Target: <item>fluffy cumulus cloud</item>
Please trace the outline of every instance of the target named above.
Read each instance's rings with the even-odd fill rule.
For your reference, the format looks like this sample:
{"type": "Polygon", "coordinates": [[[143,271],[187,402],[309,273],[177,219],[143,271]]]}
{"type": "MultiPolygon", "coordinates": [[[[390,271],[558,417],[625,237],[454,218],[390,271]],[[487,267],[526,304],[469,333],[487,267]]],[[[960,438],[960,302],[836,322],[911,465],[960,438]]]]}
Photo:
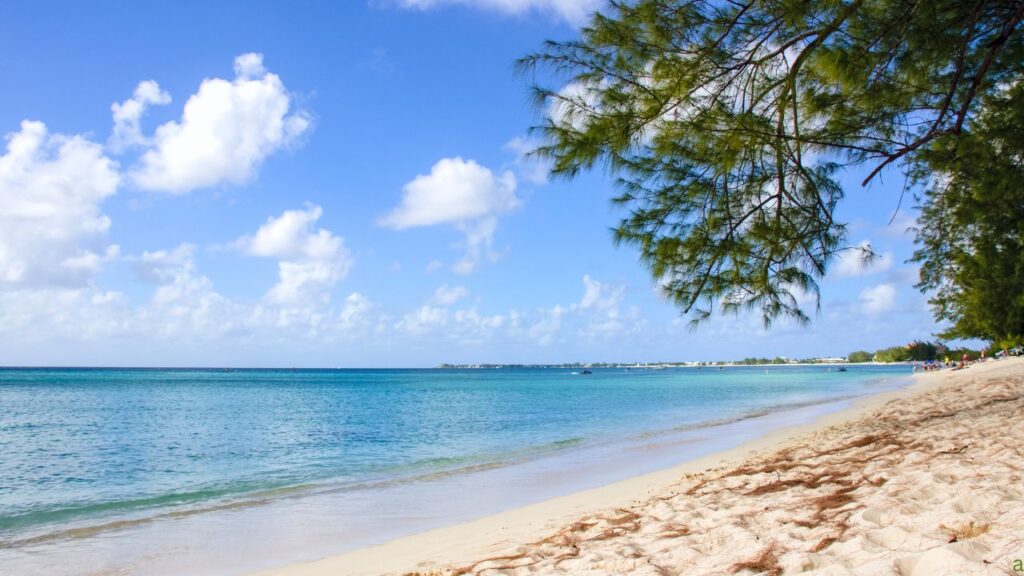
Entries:
{"type": "Polygon", "coordinates": [[[457,157],[442,159],[433,166],[429,174],[417,176],[403,187],[403,196],[399,206],[379,220],[381,225],[397,230],[443,224],[453,225],[464,234],[466,255],[452,269],[459,273],[469,273],[475,269],[484,256],[489,256],[498,216],[518,208],[521,202],[516,193],[516,178],[510,170],[497,174],[473,161],[457,157]]]}
{"type": "Polygon", "coordinates": [[[109,147],[115,152],[121,152],[133,146],[146,145],[150,141],[141,133],[140,120],[151,105],[165,105],[171,102],[170,94],[160,89],[159,84],[151,79],[138,84],[131,98],[119,103],[112,104],[111,108],[114,124],[112,134],[108,142],[109,147]]]}
{"type": "Polygon", "coordinates": [[[866,288],[859,294],[859,298],[863,312],[873,315],[885,313],[894,309],[896,302],[896,288],[891,284],[880,284],[878,285],[866,288]]]}
{"type": "Polygon", "coordinates": [[[180,194],[196,189],[226,183],[244,183],[251,179],[267,156],[289,145],[310,128],[310,117],[294,109],[291,96],[278,76],[265,70],[262,55],[249,53],[236,57],[234,66],[235,78],[231,81],[219,78],[205,79],[197,91],[185,103],[181,119],[160,125],[151,138],[142,137],[137,122],[149,104],[165,103],[169,98],[153,81],[140,84],[132,98],[114,106],[114,142],[119,146],[142,144],[147,145],[131,175],[133,182],[142,189],[180,194]]]}
{"type": "Polygon", "coordinates": [[[101,211],[101,203],[116,192],[120,182],[116,164],[104,155],[102,147],[81,137],[50,134],[42,122],[23,121],[19,131],[7,135],[6,150],[0,161],[0,284],[23,285],[80,284],[89,280],[105,261],[117,256],[118,248],[107,243],[106,233],[112,222],[101,211]]]}
{"type": "Polygon", "coordinates": [[[887,271],[892,267],[894,259],[892,252],[885,252],[879,255],[874,251],[870,242],[865,240],[841,253],[830,269],[830,274],[835,277],[842,278],[867,275],[887,271]]]}
{"type": "Polygon", "coordinates": [[[246,236],[236,240],[235,246],[250,255],[279,259],[279,281],[267,294],[267,300],[279,304],[299,304],[314,298],[329,299],[329,289],[346,276],[353,262],[351,252],[345,247],[343,239],[322,228],[316,228],[315,224],[322,217],[322,210],[320,206],[308,205],[302,210],[289,210],[276,217],[271,217],[251,236],[246,236]]]}
{"type": "Polygon", "coordinates": [[[92,338],[154,345],[215,343],[219,345],[272,342],[300,338],[319,338],[323,343],[367,333],[375,306],[361,293],[351,293],[337,309],[326,296],[326,290],[345,274],[352,259],[337,236],[313,228],[319,209],[310,206],[307,210],[287,212],[269,220],[255,235],[244,239],[244,246],[251,254],[294,259],[280,262],[280,279],[261,301],[251,302],[219,294],[210,278],[201,273],[196,260],[197,248],[190,243],[129,257],[140,280],[154,287],[148,300],[135,306],[121,293],[101,290],[93,286],[0,289],[0,334],[20,334],[19,341],[51,341],[62,338],[77,340],[92,338]],[[298,274],[288,264],[307,265],[328,271],[298,274]]]}
{"type": "Polygon", "coordinates": [[[585,23],[591,15],[605,4],[605,0],[398,0],[401,7],[424,10],[441,6],[456,5],[491,10],[512,15],[518,15],[530,12],[539,12],[552,15],[577,26],[585,23]]]}
{"type": "Polygon", "coordinates": [[[473,161],[457,157],[439,160],[432,168],[430,174],[417,176],[403,187],[403,197],[399,206],[381,220],[382,225],[400,230],[413,227],[449,223],[457,223],[477,220],[512,210],[518,207],[520,202],[515,193],[516,183],[514,175],[509,171],[498,175],[473,161]]]}

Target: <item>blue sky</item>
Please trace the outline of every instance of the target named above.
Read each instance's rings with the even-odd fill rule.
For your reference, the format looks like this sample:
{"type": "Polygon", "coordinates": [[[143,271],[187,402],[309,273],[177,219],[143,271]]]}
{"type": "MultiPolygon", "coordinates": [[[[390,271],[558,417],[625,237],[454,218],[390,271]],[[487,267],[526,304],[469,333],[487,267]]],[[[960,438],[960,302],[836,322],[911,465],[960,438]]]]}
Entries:
{"type": "Polygon", "coordinates": [[[0,67],[7,89],[0,93],[0,130],[7,135],[0,168],[0,363],[10,365],[311,366],[431,366],[443,362],[529,362],[730,359],[753,355],[841,355],[931,336],[936,331],[924,297],[912,288],[909,198],[891,226],[902,179],[894,172],[865,190],[854,173],[844,177],[848,195],[839,213],[850,225],[850,243],[868,242],[882,256],[869,269],[838,261],[822,284],[822,307],[809,328],[780,323],[766,333],[756,317],[718,317],[695,332],[659,294],[631,247],[614,247],[609,231],[620,215],[609,201],[614,191],[603,171],[569,181],[547,181],[542,166],[523,158],[528,128],[539,121],[524,79],[513,72],[513,61],[549,39],[569,39],[598,0],[373,0],[368,2],[242,3],[9,3],[0,10],[0,67]]]}

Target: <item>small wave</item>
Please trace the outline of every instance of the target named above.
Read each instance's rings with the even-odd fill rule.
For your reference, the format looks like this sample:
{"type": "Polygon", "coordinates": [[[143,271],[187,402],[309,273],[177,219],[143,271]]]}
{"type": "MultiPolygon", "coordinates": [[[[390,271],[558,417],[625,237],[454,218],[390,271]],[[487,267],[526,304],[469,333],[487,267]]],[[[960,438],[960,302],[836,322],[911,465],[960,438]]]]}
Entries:
{"type": "Polygon", "coordinates": [[[738,414],[683,425],[639,434],[637,438],[648,438],[677,433],[722,426],[769,415],[774,413],[850,400],[862,397],[865,394],[852,394],[806,401],[777,404],[749,410],[738,414]]]}
{"type": "Polygon", "coordinates": [[[82,525],[22,538],[0,539],[0,549],[10,548],[64,538],[85,537],[99,532],[147,523],[163,518],[178,518],[204,512],[252,506],[262,504],[283,496],[300,493],[311,488],[312,484],[291,484],[257,489],[237,487],[196,490],[135,499],[97,503],[59,509],[33,512],[0,519],[0,531],[15,531],[22,528],[43,527],[63,522],[72,523],[78,520],[82,525]],[[113,517],[117,519],[95,524],[85,524],[88,518],[113,517]],[[125,518],[134,513],[142,516],[125,518]],[[162,512],[151,513],[156,510],[167,510],[162,512]],[[242,498],[231,497],[244,494],[242,498]]]}
{"type": "Polygon", "coordinates": [[[280,500],[361,490],[378,489],[503,468],[581,444],[586,440],[581,437],[571,437],[500,454],[485,460],[479,455],[431,458],[386,470],[394,476],[358,481],[338,481],[285,485],[241,492],[238,487],[203,490],[122,501],[100,503],[56,510],[29,513],[0,520],[0,531],[12,531],[20,528],[39,527],[78,520],[78,525],[22,537],[0,539],[0,550],[67,539],[86,538],[100,533],[152,523],[157,521],[178,519],[207,513],[265,505],[280,500]],[[111,520],[89,523],[84,517],[104,515],[111,520]],[[401,474],[426,468],[430,471],[401,474]],[[133,512],[140,515],[130,517],[133,512]]]}

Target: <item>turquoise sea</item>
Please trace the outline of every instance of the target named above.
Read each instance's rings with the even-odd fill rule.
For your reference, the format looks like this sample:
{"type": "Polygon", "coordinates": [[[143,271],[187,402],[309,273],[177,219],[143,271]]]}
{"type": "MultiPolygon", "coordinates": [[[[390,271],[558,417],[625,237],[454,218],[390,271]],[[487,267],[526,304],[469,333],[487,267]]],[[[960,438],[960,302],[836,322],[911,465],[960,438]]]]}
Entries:
{"type": "Polygon", "coordinates": [[[0,369],[0,574],[219,574],[240,573],[343,551],[676,464],[847,405],[851,399],[907,384],[910,367],[851,366],[845,373],[821,366],[640,369],[595,369],[587,376],[568,369],[378,370],[36,369],[0,369]]]}

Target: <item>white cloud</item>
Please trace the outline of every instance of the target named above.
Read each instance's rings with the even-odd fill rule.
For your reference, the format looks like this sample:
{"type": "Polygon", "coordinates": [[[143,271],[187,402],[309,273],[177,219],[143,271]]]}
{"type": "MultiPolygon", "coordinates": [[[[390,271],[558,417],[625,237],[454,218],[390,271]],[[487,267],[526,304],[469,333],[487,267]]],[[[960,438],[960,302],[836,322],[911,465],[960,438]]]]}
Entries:
{"type": "Polygon", "coordinates": [[[443,268],[443,263],[436,259],[429,262],[425,269],[426,274],[431,274],[443,268]]]}
{"type": "Polygon", "coordinates": [[[870,241],[864,240],[856,246],[842,252],[830,269],[830,275],[840,278],[868,275],[888,270],[892,267],[894,258],[892,252],[886,252],[879,255],[874,254],[870,241]]]}
{"type": "Polygon", "coordinates": [[[469,293],[463,287],[443,285],[436,290],[430,302],[400,316],[389,325],[390,332],[378,334],[385,338],[388,333],[407,338],[416,338],[422,341],[426,337],[449,340],[463,346],[473,346],[497,339],[509,345],[548,346],[554,343],[569,343],[570,347],[580,342],[607,341],[612,338],[624,338],[636,335],[643,323],[636,306],[623,310],[625,286],[601,283],[587,275],[582,278],[584,291],[580,300],[570,304],[558,304],[536,308],[532,313],[524,314],[511,310],[499,314],[483,315],[474,307],[454,310],[453,306],[464,299],[469,293]]]}
{"type": "Polygon", "coordinates": [[[443,306],[449,306],[466,297],[470,292],[463,286],[458,286],[450,287],[445,283],[435,290],[432,301],[437,304],[443,306]]]}
{"type": "Polygon", "coordinates": [[[345,299],[340,313],[332,309],[326,291],[345,270],[347,254],[339,238],[328,237],[326,243],[319,231],[313,231],[317,209],[311,206],[307,211],[290,211],[270,220],[253,236],[237,240],[235,245],[249,254],[296,259],[279,261],[279,281],[260,302],[252,303],[232,299],[217,293],[209,278],[199,273],[194,260],[195,246],[183,244],[173,249],[145,253],[137,259],[136,270],[140,277],[157,285],[150,303],[136,311],[135,323],[142,330],[149,330],[164,336],[191,335],[196,338],[232,333],[241,338],[257,338],[265,342],[278,338],[329,336],[341,336],[366,329],[372,305],[362,294],[352,293],[345,299]],[[326,258],[324,262],[309,262],[310,256],[326,258]],[[305,220],[305,225],[292,226],[296,220],[305,220]],[[292,234],[280,233],[282,228],[290,229],[292,234]],[[334,245],[329,250],[321,245],[334,245]]]}
{"type": "Polygon", "coordinates": [[[331,266],[344,266],[347,253],[337,238],[331,237],[326,244],[333,244],[335,248],[326,250],[318,246],[323,240],[320,233],[310,228],[316,220],[316,206],[306,211],[292,211],[270,219],[255,236],[241,239],[235,243],[250,254],[293,258],[297,260],[279,262],[279,280],[262,301],[254,303],[231,299],[218,293],[209,278],[199,273],[194,260],[195,246],[183,244],[173,249],[144,253],[137,258],[136,269],[140,277],[158,285],[148,305],[138,309],[132,321],[139,331],[149,331],[164,337],[190,336],[200,339],[229,334],[245,339],[253,338],[265,342],[299,336],[310,337],[347,336],[366,329],[369,323],[368,316],[373,306],[362,294],[352,293],[345,299],[340,313],[332,309],[326,291],[343,271],[331,266]],[[307,267],[309,255],[332,257],[307,267]],[[267,232],[276,227],[293,229],[292,235],[267,232]],[[293,221],[305,219],[307,225],[289,226],[293,221]],[[297,265],[298,272],[288,265],[297,265]]]}
{"type": "Polygon", "coordinates": [[[133,146],[149,144],[148,139],[142,135],[139,123],[142,117],[150,105],[165,105],[171,102],[170,94],[160,89],[159,84],[151,79],[138,84],[131,98],[120,103],[114,103],[111,107],[114,124],[113,132],[108,142],[109,147],[117,154],[133,146]]]}
{"type": "Polygon", "coordinates": [[[342,329],[349,331],[367,324],[369,314],[373,308],[373,304],[363,295],[357,292],[353,292],[345,299],[343,307],[338,317],[342,329]]]}
{"type": "Polygon", "coordinates": [[[234,64],[234,68],[237,78],[242,79],[258,79],[267,75],[267,71],[263,64],[263,55],[258,53],[247,53],[236,57],[234,64]]]}
{"type": "Polygon", "coordinates": [[[233,245],[251,255],[279,259],[279,281],[267,294],[268,301],[280,304],[300,304],[312,298],[329,299],[327,291],[346,276],[353,262],[352,254],[344,245],[343,239],[322,228],[314,229],[314,225],[322,215],[321,207],[308,204],[305,210],[289,210],[276,217],[271,217],[257,231],[255,235],[239,238],[233,245]]]}
{"type": "MultiPolygon", "coordinates": [[[[248,326],[248,309],[215,292],[209,279],[199,274],[193,259],[194,245],[183,244],[173,249],[147,252],[133,258],[137,272],[142,279],[156,285],[151,298],[142,306],[131,306],[123,293],[102,290],[92,286],[69,288],[58,287],[0,290],[0,334],[18,334],[19,341],[55,342],[65,340],[77,346],[100,345],[104,351],[120,349],[110,339],[132,344],[144,342],[160,347],[176,342],[212,341],[220,343],[229,335],[237,335],[248,326]]],[[[60,360],[64,353],[58,352],[51,359],[60,360]]],[[[121,357],[121,362],[132,362],[131,357],[121,357]]]]}
{"type": "Polygon", "coordinates": [[[398,0],[401,7],[424,10],[447,5],[457,5],[496,11],[511,15],[519,15],[534,11],[550,14],[576,26],[585,24],[591,15],[605,4],[605,0],[398,0]]]}
{"type": "Polygon", "coordinates": [[[23,121],[19,132],[8,134],[6,152],[0,160],[0,284],[41,285],[83,283],[96,273],[104,262],[118,256],[118,247],[107,244],[106,233],[112,223],[100,210],[101,203],[116,192],[120,180],[116,163],[103,155],[101,146],[78,136],[50,135],[42,122],[23,121]]]}
{"type": "Polygon", "coordinates": [[[452,268],[458,273],[468,273],[474,270],[484,255],[489,253],[497,223],[497,216],[518,208],[522,202],[516,195],[516,179],[512,172],[506,171],[499,175],[473,161],[457,157],[441,159],[432,168],[430,174],[418,176],[404,186],[401,204],[379,221],[380,225],[399,230],[422,226],[451,224],[464,233],[466,256],[452,268]]]}
{"type": "Polygon", "coordinates": [[[556,305],[548,309],[543,309],[539,310],[541,318],[532,324],[528,330],[529,336],[536,340],[537,344],[544,346],[551,344],[554,340],[562,325],[562,320],[569,310],[561,305],[556,305]]]}
{"type": "Polygon", "coordinates": [[[193,256],[195,251],[195,245],[184,243],[172,249],[149,252],[145,251],[142,255],[136,258],[135,269],[137,275],[143,280],[158,285],[171,283],[175,277],[181,274],[184,269],[194,270],[193,256]]]}
{"type": "Polygon", "coordinates": [[[497,217],[488,217],[476,221],[458,224],[457,228],[466,235],[463,245],[467,253],[458,261],[453,264],[452,271],[458,274],[466,275],[475,271],[480,262],[485,255],[494,258],[491,248],[493,243],[493,237],[497,227],[497,217]]]}
{"type": "Polygon", "coordinates": [[[639,311],[634,308],[625,313],[621,311],[620,307],[625,294],[625,286],[616,286],[603,283],[593,279],[588,275],[583,276],[584,294],[578,305],[581,323],[579,330],[581,335],[589,337],[604,337],[622,333],[639,319],[639,311]]]}
{"type": "Polygon", "coordinates": [[[157,336],[168,338],[189,338],[199,333],[207,337],[223,335],[246,327],[246,309],[215,291],[210,280],[198,272],[193,257],[195,246],[183,243],[174,249],[143,253],[137,264],[137,270],[141,276],[156,283],[157,287],[148,307],[140,309],[136,321],[157,336]]]}
{"type": "Polygon", "coordinates": [[[408,335],[421,335],[434,328],[442,327],[447,323],[448,317],[448,308],[425,305],[417,309],[404,315],[395,325],[395,331],[408,335]]]}
{"type": "Polygon", "coordinates": [[[881,284],[864,289],[860,294],[859,298],[863,312],[874,315],[890,311],[895,307],[896,293],[895,287],[891,284],[881,284]]]}
{"type": "Polygon", "coordinates": [[[616,287],[607,286],[598,281],[594,280],[588,275],[584,275],[583,282],[585,289],[584,294],[579,304],[580,308],[585,310],[590,309],[605,310],[617,306],[621,300],[624,293],[624,287],[620,286],[616,287]]]}
{"type": "Polygon", "coordinates": [[[168,122],[158,127],[153,137],[147,141],[138,133],[137,119],[144,110],[143,101],[160,102],[162,94],[154,82],[140,97],[139,88],[133,98],[115,107],[115,138],[120,138],[118,125],[131,143],[141,140],[152,144],[140,157],[140,164],[131,173],[132,180],[142,189],[182,194],[195,189],[225,183],[243,183],[251,179],[265,158],[274,152],[292,143],[311,126],[308,114],[293,110],[291,97],[279,77],[263,68],[262,55],[250,53],[235,58],[235,78],[232,82],[218,78],[206,79],[185,104],[181,120],[168,122]],[[119,112],[125,118],[121,124],[116,123],[119,112]]]}
{"type": "Polygon", "coordinates": [[[635,332],[640,323],[639,310],[633,306],[623,313],[622,304],[625,294],[625,286],[607,284],[596,280],[585,274],[582,280],[585,290],[579,302],[566,306],[558,305],[538,310],[539,318],[530,327],[528,333],[538,344],[545,346],[557,340],[560,332],[572,332],[577,336],[586,339],[606,339],[613,336],[623,336],[635,332]]]}
{"type": "Polygon", "coordinates": [[[472,221],[513,210],[521,204],[515,194],[516,184],[514,175],[507,171],[496,177],[491,171],[473,161],[457,157],[443,159],[434,164],[429,175],[419,175],[403,187],[403,197],[400,205],[379,221],[382,225],[398,230],[421,226],[472,221]]]}
{"type": "MultiPolygon", "coordinates": [[[[5,343],[8,352],[19,344],[23,345],[27,343],[37,350],[60,340],[68,340],[81,343],[112,335],[132,335],[132,326],[125,321],[127,317],[123,294],[110,291],[101,291],[90,288],[45,287],[41,288],[11,289],[0,290],[0,337],[5,343]]],[[[61,359],[60,353],[53,348],[48,348],[51,361],[61,359]]],[[[8,356],[10,362],[16,359],[8,356]]]]}
{"type": "Polygon", "coordinates": [[[515,321],[515,316],[513,312],[509,316],[498,314],[499,315],[483,316],[474,307],[466,310],[460,310],[456,311],[454,318],[457,324],[483,330],[498,329],[503,327],[515,321]]]}
{"type": "Polygon", "coordinates": [[[478,346],[496,337],[502,337],[506,342],[517,334],[519,326],[519,315],[513,310],[505,314],[483,315],[474,307],[466,309],[451,310],[445,306],[424,305],[403,315],[392,327],[394,337],[417,339],[422,342],[427,340],[434,341],[446,340],[456,343],[460,348],[478,346]]]}
{"type": "Polygon", "coordinates": [[[515,154],[514,166],[521,179],[540,185],[546,184],[551,167],[551,163],[531,155],[539,146],[538,141],[518,135],[505,144],[503,148],[515,154]]]}
{"type": "Polygon", "coordinates": [[[573,81],[562,87],[557,94],[549,98],[546,114],[551,122],[558,126],[580,131],[584,130],[591,117],[602,110],[599,100],[601,84],[595,83],[586,83],[578,81],[573,81]]]}

